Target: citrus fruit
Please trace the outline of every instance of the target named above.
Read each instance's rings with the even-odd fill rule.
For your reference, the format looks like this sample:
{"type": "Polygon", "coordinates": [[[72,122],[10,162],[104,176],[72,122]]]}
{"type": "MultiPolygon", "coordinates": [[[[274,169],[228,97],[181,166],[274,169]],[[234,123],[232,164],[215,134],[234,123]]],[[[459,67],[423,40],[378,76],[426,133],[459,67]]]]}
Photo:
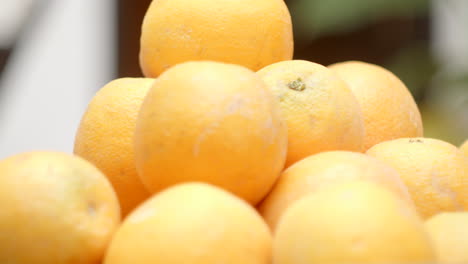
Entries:
{"type": "Polygon", "coordinates": [[[249,204],[228,192],[220,188],[208,184],[191,182],[175,185],[157,194],[144,203],[129,215],[118,230],[113,238],[105,258],[104,264],[141,264],[164,263],[216,264],[220,263],[231,264],[269,264],[271,260],[271,248],[272,238],[267,226],[259,215],[249,204]]]}
{"type": "Polygon", "coordinates": [[[138,111],[147,92],[153,83],[155,79],[143,78],[122,78],[111,81],[98,91],[89,104],[83,116],[75,138],[74,153],[88,160],[101,170],[108,178],[115,189],[120,203],[123,215],[127,215],[137,205],[149,197],[149,193],[142,184],[137,174],[134,158],[133,138],[138,111]]]}
{"type": "Polygon", "coordinates": [[[174,184],[189,181],[200,181],[214,184],[227,190],[254,204],[261,200],[271,188],[284,166],[287,147],[287,128],[281,117],[278,104],[261,79],[253,71],[241,66],[216,62],[200,61],[179,64],[164,72],[150,90],[143,103],[138,117],[135,135],[135,145],[136,163],[140,177],[149,190],[155,193],[174,184]]]}
{"type": "Polygon", "coordinates": [[[29,264],[46,264],[99,263],[102,257],[110,239],[120,220],[118,201],[110,183],[102,173],[90,163],[78,157],[63,153],[38,151],[17,154],[0,161],[0,203],[3,207],[0,211],[0,263],[29,264]]]}
{"type": "Polygon", "coordinates": [[[419,110],[410,92],[402,81],[391,72],[381,67],[376,65],[358,61],[348,61],[331,65],[329,68],[336,73],[345,81],[346,81],[359,102],[364,118],[365,132],[364,147],[367,149],[380,142],[405,137],[419,137],[423,135],[423,127],[419,110]]]}
{"type": "Polygon", "coordinates": [[[451,144],[437,139],[427,138],[402,138],[380,143],[369,149],[366,153],[387,163],[396,169],[407,186],[410,193],[420,214],[425,218],[427,218],[440,212],[468,210],[468,158],[456,147],[451,144]]]}
{"type": "Polygon", "coordinates": [[[420,218],[414,209],[401,199],[388,190],[374,183],[358,181],[324,189],[316,193],[305,196],[291,205],[280,220],[273,244],[273,264],[346,263],[432,263],[435,257],[429,237],[420,218]]]}
{"type": "Polygon", "coordinates": [[[210,60],[242,65],[255,71],[274,62],[291,59],[293,55],[293,37],[291,19],[288,9],[283,0],[235,0],[220,0],[216,1],[208,0],[153,0],[150,5],[143,20],[140,42],[140,63],[143,73],[148,77],[157,77],[165,70],[172,66],[188,61],[201,60],[210,60]]]}
{"type": "Polygon", "coordinates": [[[466,140],[465,141],[460,147],[460,149],[467,157],[468,155],[468,139],[466,140]]]}
{"type": "Polygon", "coordinates": [[[448,213],[444,213],[438,214],[430,218],[425,222],[426,228],[431,236],[438,259],[439,263],[464,263],[468,262],[468,252],[467,248],[468,240],[468,212],[450,212],[448,213]]]}
{"type": "Polygon", "coordinates": [[[364,154],[346,151],[331,151],[329,152],[324,152],[310,156],[296,163],[284,171],[271,191],[258,207],[259,211],[273,230],[275,229],[276,225],[284,211],[294,202],[304,196],[330,186],[358,180],[368,180],[383,185],[408,202],[413,203],[406,187],[403,183],[395,169],[384,163],[374,158],[364,154]]]}
{"type": "Polygon", "coordinates": [[[282,113],[287,123],[288,129],[288,150],[286,167],[301,159],[313,154],[329,150],[344,150],[359,151],[363,150],[364,129],[362,117],[358,102],[345,82],[332,73],[329,69],[319,64],[301,60],[279,62],[268,66],[257,72],[265,82],[270,90],[274,93],[281,106],[282,113]]]}

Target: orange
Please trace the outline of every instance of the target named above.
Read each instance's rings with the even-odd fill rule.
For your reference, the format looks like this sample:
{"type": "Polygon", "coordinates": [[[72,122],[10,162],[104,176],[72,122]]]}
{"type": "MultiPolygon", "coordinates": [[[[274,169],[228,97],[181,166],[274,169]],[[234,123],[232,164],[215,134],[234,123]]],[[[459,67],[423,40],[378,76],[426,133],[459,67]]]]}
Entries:
{"type": "Polygon", "coordinates": [[[117,227],[120,220],[118,200],[110,184],[104,175],[90,163],[78,157],[63,153],[55,152],[29,152],[15,155],[0,161],[0,203],[3,207],[0,211],[0,263],[29,264],[46,264],[99,263],[114,231],[117,227]]]}
{"type": "Polygon", "coordinates": [[[273,230],[274,230],[280,217],[284,212],[292,203],[308,194],[316,192],[326,187],[347,182],[359,180],[368,180],[383,185],[408,202],[412,203],[410,196],[406,187],[403,183],[395,169],[384,163],[374,158],[364,154],[345,151],[329,151],[310,156],[296,163],[284,171],[272,190],[264,200],[258,207],[259,211],[273,230]]]}
{"type": "Polygon", "coordinates": [[[468,139],[466,140],[465,141],[460,147],[460,149],[467,157],[468,155],[468,139]]]}
{"type": "Polygon", "coordinates": [[[283,115],[287,122],[288,130],[288,142],[287,167],[303,158],[316,153],[331,150],[344,150],[359,151],[363,150],[364,128],[362,116],[358,102],[345,82],[340,79],[324,66],[308,61],[295,60],[275,63],[257,71],[269,88],[276,96],[280,104],[283,115]]]}
{"type": "Polygon", "coordinates": [[[111,243],[105,258],[104,264],[146,264],[161,263],[174,264],[179,263],[202,264],[270,264],[272,238],[267,226],[255,210],[251,206],[235,196],[217,187],[202,183],[183,183],[169,188],[154,196],[130,214],[116,233],[111,243]]]}
{"type": "Polygon", "coordinates": [[[435,263],[435,255],[428,235],[416,211],[392,192],[374,183],[358,181],[324,189],[316,193],[308,195],[294,203],[286,211],[278,226],[273,243],[273,264],[301,264],[320,263],[324,264],[367,263],[435,263]]]}
{"type": "Polygon", "coordinates": [[[216,1],[208,0],[154,0],[149,7],[143,21],[140,43],[140,63],[143,73],[148,77],[156,77],[170,67],[183,62],[198,60],[210,60],[242,65],[255,71],[274,62],[291,59],[293,55],[293,38],[291,18],[286,5],[283,0],[220,0],[216,1]]]}
{"type": "Polygon", "coordinates": [[[254,205],[265,196],[283,169],[287,150],[287,128],[281,116],[278,104],[261,79],[253,71],[241,66],[216,62],[201,61],[184,63],[173,67],[161,75],[148,93],[139,113],[135,135],[135,148],[137,169],[143,182],[153,193],[175,184],[188,181],[200,181],[213,184],[232,192],[254,205]]]}
{"type": "Polygon", "coordinates": [[[443,213],[435,215],[426,221],[425,225],[432,239],[438,258],[439,263],[468,263],[468,252],[467,248],[468,240],[468,212],[450,212],[448,213],[443,213]]]}
{"type": "Polygon", "coordinates": [[[366,153],[387,163],[396,169],[407,186],[410,193],[420,214],[425,218],[427,218],[440,212],[449,211],[457,211],[468,210],[468,158],[456,147],[446,142],[440,140],[428,138],[402,138],[380,143],[369,149],[366,153]]]}
{"type": "Polygon", "coordinates": [[[114,187],[119,199],[123,215],[127,215],[137,205],[149,197],[149,193],[144,187],[139,178],[135,167],[133,145],[133,138],[138,111],[147,92],[155,79],[143,78],[121,78],[110,82],[97,92],[89,104],[78,129],[75,140],[74,153],[88,160],[100,169],[108,178],[114,187]]]}
{"type": "Polygon", "coordinates": [[[389,71],[379,66],[363,62],[355,61],[348,61],[331,65],[328,67],[346,81],[359,102],[363,113],[366,133],[364,141],[364,146],[366,150],[379,142],[405,137],[419,137],[423,135],[423,127],[419,110],[411,94],[405,85],[399,78],[389,71]]]}

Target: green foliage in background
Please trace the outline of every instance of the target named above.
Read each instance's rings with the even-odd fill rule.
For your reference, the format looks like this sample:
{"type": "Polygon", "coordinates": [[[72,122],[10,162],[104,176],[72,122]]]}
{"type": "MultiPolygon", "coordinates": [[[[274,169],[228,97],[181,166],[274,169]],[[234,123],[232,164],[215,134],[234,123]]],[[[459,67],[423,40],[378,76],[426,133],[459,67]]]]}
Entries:
{"type": "Polygon", "coordinates": [[[333,0],[296,0],[291,2],[290,6],[294,21],[295,29],[300,36],[304,36],[308,38],[313,38],[328,34],[353,30],[359,27],[386,17],[405,16],[413,16],[427,12],[429,5],[429,0],[333,0]]]}
{"type": "Polygon", "coordinates": [[[450,142],[458,146],[468,137],[468,71],[456,74],[444,71],[434,58],[431,55],[431,51],[428,43],[414,43],[400,51],[397,55],[393,57],[385,67],[394,73],[405,83],[412,93],[418,103],[423,119],[425,134],[426,137],[440,138],[450,142]]]}

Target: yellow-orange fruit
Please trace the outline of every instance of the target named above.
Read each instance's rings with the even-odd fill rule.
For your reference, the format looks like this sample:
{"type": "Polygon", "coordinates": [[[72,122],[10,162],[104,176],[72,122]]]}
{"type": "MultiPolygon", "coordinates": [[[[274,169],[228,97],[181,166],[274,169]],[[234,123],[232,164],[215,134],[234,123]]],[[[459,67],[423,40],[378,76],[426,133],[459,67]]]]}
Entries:
{"type": "Polygon", "coordinates": [[[140,44],[140,63],[143,73],[148,77],[157,77],[165,70],[174,65],[188,61],[201,60],[210,60],[242,65],[255,71],[274,62],[291,59],[293,55],[293,37],[291,19],[288,9],[283,0],[216,0],[154,0],[149,7],[143,20],[140,44]]]}
{"type": "Polygon", "coordinates": [[[284,171],[275,185],[268,195],[258,207],[259,211],[268,223],[272,230],[274,230],[281,216],[288,207],[297,200],[309,194],[330,186],[358,180],[367,180],[384,186],[412,205],[412,200],[407,189],[395,169],[377,159],[364,154],[346,151],[329,151],[310,156],[296,163],[284,171]]]}
{"type": "Polygon", "coordinates": [[[407,186],[410,193],[420,214],[425,218],[427,218],[438,213],[446,211],[455,211],[468,210],[468,158],[456,147],[451,144],[440,140],[428,138],[402,138],[380,143],[369,149],[366,153],[387,163],[396,169],[407,186]]]}
{"type": "Polygon", "coordinates": [[[468,262],[468,252],[467,248],[468,242],[468,212],[450,212],[448,213],[444,213],[438,214],[428,219],[425,223],[425,225],[433,242],[435,250],[437,255],[438,263],[451,263],[456,264],[468,262]]]}
{"type": "Polygon", "coordinates": [[[129,215],[114,236],[107,253],[104,264],[151,264],[155,263],[226,264],[271,264],[271,250],[272,238],[267,226],[259,215],[249,204],[229,193],[217,187],[201,183],[185,183],[171,187],[152,197],[129,215]]]}
{"type": "Polygon", "coordinates": [[[264,197],[276,180],[284,166],[287,146],[287,128],[281,117],[278,104],[261,79],[253,72],[241,66],[216,62],[200,61],[180,64],[163,73],[147,94],[138,117],[135,138],[136,165],[141,179],[150,191],[157,192],[176,183],[191,181],[200,181],[213,184],[232,192],[254,205],[264,197]]]}
{"type": "Polygon", "coordinates": [[[415,210],[392,192],[374,183],[358,181],[324,189],[316,193],[308,195],[294,203],[287,210],[279,223],[273,244],[273,264],[307,264],[314,263],[331,264],[366,263],[433,263],[436,259],[430,240],[421,220],[415,210]]]}
{"type": "Polygon", "coordinates": [[[141,182],[137,174],[134,157],[133,137],[135,130],[137,115],[144,98],[155,79],[146,78],[122,78],[111,81],[98,91],[89,104],[83,116],[75,138],[74,153],[91,162],[105,174],[115,189],[119,199],[123,215],[126,215],[139,204],[149,197],[149,193],[141,182]]]}
{"type": "Polygon", "coordinates": [[[64,153],[40,151],[23,153],[15,155],[0,161],[0,203],[2,207],[0,211],[0,264],[63,264],[82,263],[91,264],[100,263],[110,239],[120,220],[119,206],[117,198],[111,185],[104,175],[90,163],[81,158],[64,153]]]}
{"type": "Polygon", "coordinates": [[[283,116],[287,122],[288,130],[288,150],[286,167],[312,154],[332,150],[363,151],[364,123],[358,102],[345,82],[343,81],[324,66],[312,62],[300,60],[279,62],[268,66],[257,72],[265,82],[270,90],[275,94],[280,104],[283,116]]]}
{"type": "Polygon", "coordinates": [[[331,65],[328,67],[346,81],[359,102],[364,117],[365,131],[366,135],[364,141],[364,146],[366,150],[379,142],[405,137],[419,137],[423,136],[423,126],[419,110],[410,92],[402,81],[391,72],[379,66],[363,62],[355,61],[348,61],[331,65]]]}

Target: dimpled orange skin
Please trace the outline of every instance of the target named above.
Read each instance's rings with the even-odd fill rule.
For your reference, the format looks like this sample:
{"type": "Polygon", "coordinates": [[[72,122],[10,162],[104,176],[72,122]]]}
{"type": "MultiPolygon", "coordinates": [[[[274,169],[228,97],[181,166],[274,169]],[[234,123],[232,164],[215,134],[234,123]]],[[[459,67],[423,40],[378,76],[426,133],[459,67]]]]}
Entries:
{"type": "Polygon", "coordinates": [[[211,60],[242,65],[255,71],[274,62],[291,59],[293,55],[293,37],[291,19],[288,9],[283,0],[233,0],[156,0],[151,3],[143,21],[140,43],[140,63],[143,73],[148,77],[156,77],[169,67],[183,62],[197,60],[211,60]]]}
{"type": "Polygon", "coordinates": [[[111,185],[103,174],[90,163],[79,157],[57,152],[23,152],[0,161],[0,203],[3,207],[0,211],[0,263],[25,264],[95,264],[100,263],[112,235],[119,225],[120,219],[119,204],[111,185]]]}
{"type": "Polygon", "coordinates": [[[257,72],[276,96],[280,104],[282,112],[288,126],[288,150],[286,167],[310,155],[329,150],[340,150],[363,151],[364,127],[362,114],[356,99],[345,82],[335,75],[326,67],[316,63],[300,60],[293,60],[275,63],[264,68],[257,72]]]}
{"type": "Polygon", "coordinates": [[[200,61],[178,64],[161,75],[150,90],[142,105],[137,122],[135,137],[135,150],[137,167],[140,177],[147,188],[154,193],[177,183],[189,181],[203,181],[229,190],[252,204],[256,204],[265,196],[280,174],[285,162],[287,146],[287,128],[281,117],[279,107],[274,97],[255,73],[241,66],[215,62],[200,61]]]}
{"type": "Polygon", "coordinates": [[[420,214],[425,218],[431,217],[439,212],[468,210],[468,158],[456,147],[451,144],[437,139],[425,138],[403,138],[380,143],[367,150],[367,154],[375,157],[385,162],[395,168],[408,188],[411,195],[420,214]]]}
{"type": "Polygon", "coordinates": [[[374,183],[363,181],[357,181],[333,186],[316,193],[308,195],[294,203],[287,209],[278,226],[273,243],[273,264],[308,264],[312,263],[331,264],[368,263],[437,263],[435,254],[431,244],[430,239],[417,212],[405,202],[388,190],[374,183]]]}
{"type": "Polygon", "coordinates": [[[155,263],[174,264],[184,263],[197,264],[271,264],[271,257],[272,237],[265,222],[249,204],[228,192],[214,186],[202,183],[184,183],[169,188],[154,196],[129,215],[114,236],[107,252],[104,264],[151,264],[155,263]]]}
{"type": "Polygon", "coordinates": [[[339,184],[360,180],[370,181],[381,185],[387,188],[406,201],[412,206],[414,206],[408,191],[395,169],[377,159],[361,153],[345,151],[329,151],[310,156],[296,163],[284,171],[275,185],[266,198],[259,204],[258,209],[272,230],[275,230],[277,223],[284,212],[292,203],[308,194],[314,193],[326,187],[339,184]]]}
{"type": "Polygon", "coordinates": [[[419,137],[423,136],[423,126],[419,110],[410,92],[405,85],[399,78],[389,71],[381,67],[376,65],[358,61],[348,61],[327,66],[333,71],[339,75],[343,80],[347,82],[360,104],[364,119],[366,134],[364,141],[364,146],[366,150],[380,142],[405,137],[419,137]]]}
{"type": "Polygon", "coordinates": [[[123,216],[127,215],[132,209],[149,197],[149,193],[141,182],[136,171],[134,159],[133,136],[135,130],[137,115],[142,102],[154,79],[146,78],[122,78],[111,81],[98,91],[89,104],[86,112],[83,116],[75,138],[74,153],[88,160],[101,170],[108,178],[112,184],[119,198],[123,216]]]}

